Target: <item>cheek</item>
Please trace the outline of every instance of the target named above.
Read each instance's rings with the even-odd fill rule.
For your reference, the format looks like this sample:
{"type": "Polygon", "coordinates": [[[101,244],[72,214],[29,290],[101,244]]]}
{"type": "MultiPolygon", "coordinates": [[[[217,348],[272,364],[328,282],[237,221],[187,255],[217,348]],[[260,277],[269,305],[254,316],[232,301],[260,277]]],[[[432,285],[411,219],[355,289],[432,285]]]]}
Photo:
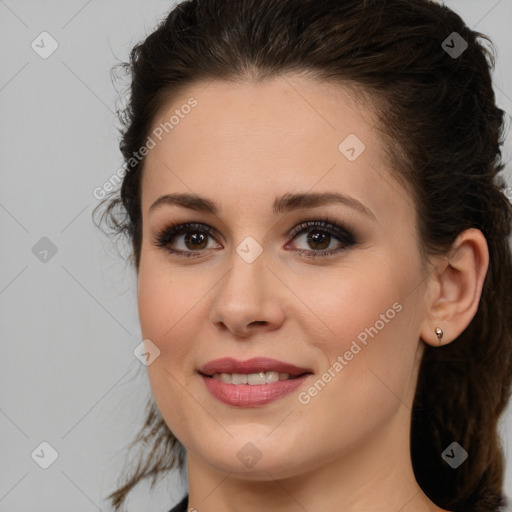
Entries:
{"type": "Polygon", "coordinates": [[[137,286],[137,294],[139,317],[143,336],[163,342],[178,326],[184,328],[182,322],[195,303],[200,299],[200,290],[194,291],[194,278],[178,269],[173,269],[168,265],[163,264],[158,255],[149,254],[142,260],[140,265],[137,286]]]}
{"type": "MultiPolygon", "coordinates": [[[[377,322],[379,330],[384,330],[382,326],[389,327],[396,315],[392,305],[400,301],[406,286],[404,276],[397,276],[389,266],[379,266],[372,263],[359,269],[346,269],[336,273],[328,273],[315,280],[314,286],[304,301],[311,309],[325,327],[326,338],[332,347],[347,351],[350,342],[377,322]],[[384,314],[384,320],[380,319],[384,314]]],[[[364,340],[364,333],[360,338],[364,340]]]]}
{"type": "Polygon", "coordinates": [[[169,350],[170,340],[184,339],[183,329],[191,328],[190,322],[187,322],[187,315],[192,314],[194,302],[194,294],[190,289],[190,280],[187,284],[183,280],[175,279],[175,274],[170,272],[157,263],[147,260],[140,266],[137,287],[138,313],[143,339],[149,339],[160,349],[159,364],[148,365],[147,369],[150,375],[165,366],[179,364],[183,356],[180,352],[180,344],[172,342],[172,351],[169,350]]]}
{"type": "Polygon", "coordinates": [[[308,296],[308,300],[321,322],[317,321],[325,335],[314,338],[314,344],[325,354],[326,366],[319,371],[324,372],[329,368],[338,377],[331,379],[339,382],[331,388],[341,386],[351,388],[359,395],[361,391],[372,394],[381,389],[385,394],[386,388],[379,381],[379,377],[397,394],[402,395],[413,366],[417,343],[414,319],[416,313],[413,302],[415,294],[410,295],[413,276],[404,269],[397,269],[388,259],[386,265],[372,265],[356,273],[346,271],[335,287],[335,276],[316,282],[315,293],[308,296]],[[360,385],[365,389],[357,389],[360,385]]]}
{"type": "Polygon", "coordinates": [[[174,375],[182,374],[184,367],[189,373],[196,362],[197,352],[196,340],[202,339],[200,331],[206,325],[208,314],[205,305],[218,277],[209,275],[207,271],[202,273],[196,269],[185,269],[162,262],[158,256],[146,255],[146,259],[141,264],[139,271],[137,293],[139,321],[143,338],[151,340],[160,350],[159,359],[147,367],[150,377],[156,378],[157,373],[168,380],[167,370],[174,375]]]}
{"type": "Polygon", "coordinates": [[[153,261],[146,257],[139,267],[137,293],[139,320],[143,339],[148,339],[158,347],[160,354],[146,369],[155,402],[166,420],[172,421],[173,431],[179,432],[187,431],[181,424],[186,415],[182,405],[190,402],[190,396],[184,391],[186,380],[180,372],[185,364],[186,358],[190,356],[190,343],[193,333],[186,333],[185,330],[193,329],[193,323],[187,320],[194,310],[192,309],[194,301],[186,280],[190,286],[190,279],[175,279],[175,274],[153,261]]]}
{"type": "Polygon", "coordinates": [[[165,278],[157,279],[156,276],[158,273],[151,270],[142,264],[139,270],[137,294],[139,317],[143,338],[148,338],[155,342],[163,338],[164,329],[169,327],[170,315],[176,315],[176,309],[171,307],[173,303],[171,291],[174,287],[172,282],[166,283],[165,278]]]}

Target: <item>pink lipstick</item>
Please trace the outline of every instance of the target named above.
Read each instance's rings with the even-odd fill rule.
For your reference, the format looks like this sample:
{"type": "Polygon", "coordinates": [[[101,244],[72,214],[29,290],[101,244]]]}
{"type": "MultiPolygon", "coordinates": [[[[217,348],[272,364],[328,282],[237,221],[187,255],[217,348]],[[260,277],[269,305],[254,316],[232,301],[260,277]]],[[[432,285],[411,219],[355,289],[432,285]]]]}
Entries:
{"type": "Polygon", "coordinates": [[[226,404],[241,407],[252,407],[264,405],[287,395],[302,385],[312,374],[311,370],[273,359],[262,357],[257,357],[245,361],[241,361],[231,358],[223,358],[211,361],[203,366],[198,372],[201,376],[209,392],[217,399],[226,404]]]}

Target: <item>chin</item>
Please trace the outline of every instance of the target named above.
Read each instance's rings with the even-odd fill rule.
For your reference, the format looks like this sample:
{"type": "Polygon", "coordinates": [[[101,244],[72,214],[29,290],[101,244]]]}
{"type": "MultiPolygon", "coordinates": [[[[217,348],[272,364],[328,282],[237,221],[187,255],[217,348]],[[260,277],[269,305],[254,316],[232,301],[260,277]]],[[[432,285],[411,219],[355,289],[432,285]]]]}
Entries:
{"type": "Polygon", "coordinates": [[[288,448],[281,442],[268,443],[250,441],[252,436],[234,436],[231,443],[223,446],[221,450],[212,450],[212,445],[197,448],[193,451],[201,454],[206,463],[225,473],[230,473],[237,478],[250,481],[267,481],[272,478],[279,479],[293,477],[309,467],[308,461],[302,458],[298,461],[299,451],[296,443],[288,448]]]}

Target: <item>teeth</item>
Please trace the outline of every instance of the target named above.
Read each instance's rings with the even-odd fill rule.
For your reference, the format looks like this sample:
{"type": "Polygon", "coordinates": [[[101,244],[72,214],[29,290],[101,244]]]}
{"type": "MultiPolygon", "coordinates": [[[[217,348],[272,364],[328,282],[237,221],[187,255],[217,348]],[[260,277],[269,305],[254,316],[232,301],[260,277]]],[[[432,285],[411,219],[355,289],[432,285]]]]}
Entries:
{"type": "Polygon", "coordinates": [[[248,378],[248,376],[244,374],[234,374],[230,377],[232,378],[232,383],[235,384],[247,384],[248,378]]]}
{"type": "Polygon", "coordinates": [[[279,380],[286,380],[296,378],[287,373],[283,373],[272,371],[263,372],[248,374],[241,374],[217,373],[213,374],[212,378],[216,379],[228,384],[238,384],[261,385],[276,382],[279,380]]]}

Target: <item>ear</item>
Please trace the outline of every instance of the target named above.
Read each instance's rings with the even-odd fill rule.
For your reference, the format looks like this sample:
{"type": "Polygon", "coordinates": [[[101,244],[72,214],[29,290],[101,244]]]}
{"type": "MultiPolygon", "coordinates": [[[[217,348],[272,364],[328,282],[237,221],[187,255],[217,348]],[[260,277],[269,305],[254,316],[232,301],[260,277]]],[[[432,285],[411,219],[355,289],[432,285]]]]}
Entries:
{"type": "Polygon", "coordinates": [[[426,308],[426,316],[421,327],[421,338],[430,345],[437,346],[449,343],[458,337],[470,323],[477,311],[489,262],[489,254],[486,239],[480,230],[472,228],[461,232],[454,242],[448,255],[436,257],[433,269],[429,279],[426,308]],[[436,334],[436,328],[442,329],[443,335],[440,340],[436,334]]]}

